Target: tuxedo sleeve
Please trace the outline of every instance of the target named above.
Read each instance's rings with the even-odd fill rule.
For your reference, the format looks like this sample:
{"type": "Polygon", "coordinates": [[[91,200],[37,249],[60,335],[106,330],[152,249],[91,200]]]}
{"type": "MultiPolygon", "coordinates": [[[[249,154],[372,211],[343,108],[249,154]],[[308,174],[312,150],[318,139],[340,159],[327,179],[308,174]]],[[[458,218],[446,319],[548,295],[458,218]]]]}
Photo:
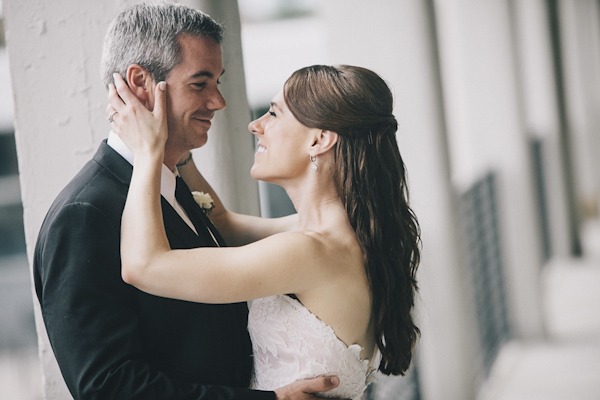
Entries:
{"type": "Polygon", "coordinates": [[[74,399],[145,399],[195,399],[200,400],[225,399],[275,399],[274,393],[180,381],[170,378],[144,359],[141,344],[141,325],[132,307],[135,289],[121,280],[120,247],[120,228],[94,206],[86,203],[73,203],[64,206],[45,222],[40,233],[35,255],[35,284],[49,338],[63,376],[74,399]]]}

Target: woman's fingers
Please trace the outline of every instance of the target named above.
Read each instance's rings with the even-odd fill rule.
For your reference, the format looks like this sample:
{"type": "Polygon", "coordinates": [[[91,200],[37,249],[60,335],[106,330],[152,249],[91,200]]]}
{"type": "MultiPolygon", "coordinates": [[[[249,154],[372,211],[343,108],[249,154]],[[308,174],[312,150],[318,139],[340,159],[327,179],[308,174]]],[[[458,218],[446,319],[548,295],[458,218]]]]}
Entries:
{"type": "Polygon", "coordinates": [[[162,81],[156,85],[154,106],[153,113],[155,117],[159,122],[165,132],[166,132],[166,82],[162,81]]]}
{"type": "MultiPolygon", "coordinates": [[[[114,73],[113,76],[114,81],[114,85],[116,89],[116,93],[120,99],[121,103],[125,105],[133,106],[137,106],[141,104],[139,100],[131,91],[129,87],[122,77],[119,73],[114,73]]],[[[119,111],[119,107],[115,107],[117,111],[119,111]]]]}
{"type": "Polygon", "coordinates": [[[113,131],[118,132],[118,125],[114,119],[118,116],[118,112],[109,104],[106,109],[106,113],[107,119],[113,130],[113,131]]]}
{"type": "Polygon", "coordinates": [[[161,82],[156,85],[154,92],[153,110],[151,111],[136,97],[119,74],[114,74],[115,83],[110,85],[108,96],[109,104],[106,109],[107,117],[113,131],[117,133],[134,153],[142,151],[155,151],[163,148],[167,137],[166,94],[166,82],[161,82]]]}
{"type": "MultiPolygon", "coordinates": [[[[118,112],[124,109],[125,105],[122,100],[117,93],[115,86],[111,83],[108,90],[108,101],[109,103],[106,110],[107,118],[114,111],[118,112]]],[[[111,122],[110,119],[109,117],[109,122],[111,122]]]]}

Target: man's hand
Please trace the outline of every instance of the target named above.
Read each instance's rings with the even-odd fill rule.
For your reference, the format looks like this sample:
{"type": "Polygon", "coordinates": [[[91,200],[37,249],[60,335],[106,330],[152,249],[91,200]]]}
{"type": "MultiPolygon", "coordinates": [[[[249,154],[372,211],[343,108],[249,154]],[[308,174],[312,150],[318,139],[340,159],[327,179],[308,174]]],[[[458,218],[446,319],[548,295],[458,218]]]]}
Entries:
{"type": "Polygon", "coordinates": [[[316,392],[325,392],[333,389],[339,385],[339,379],[336,377],[321,377],[317,378],[300,380],[275,390],[276,398],[278,400],[303,400],[318,399],[312,394],[316,392]]]}

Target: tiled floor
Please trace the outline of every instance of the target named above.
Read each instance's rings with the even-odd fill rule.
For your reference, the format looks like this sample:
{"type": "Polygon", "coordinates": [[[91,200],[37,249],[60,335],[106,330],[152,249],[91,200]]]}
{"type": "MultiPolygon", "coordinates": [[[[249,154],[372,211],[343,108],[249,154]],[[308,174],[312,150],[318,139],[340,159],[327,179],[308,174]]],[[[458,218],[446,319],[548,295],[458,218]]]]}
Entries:
{"type": "Polygon", "coordinates": [[[545,267],[543,273],[543,281],[545,297],[544,301],[548,334],[548,340],[537,343],[511,343],[502,350],[489,380],[478,400],[600,400],[600,224],[588,227],[585,236],[586,257],[579,260],[565,260],[555,261],[545,267]]]}
{"type": "Polygon", "coordinates": [[[42,381],[40,365],[36,348],[30,348],[0,353],[0,399],[13,400],[40,400],[43,398],[42,391],[42,381]]]}

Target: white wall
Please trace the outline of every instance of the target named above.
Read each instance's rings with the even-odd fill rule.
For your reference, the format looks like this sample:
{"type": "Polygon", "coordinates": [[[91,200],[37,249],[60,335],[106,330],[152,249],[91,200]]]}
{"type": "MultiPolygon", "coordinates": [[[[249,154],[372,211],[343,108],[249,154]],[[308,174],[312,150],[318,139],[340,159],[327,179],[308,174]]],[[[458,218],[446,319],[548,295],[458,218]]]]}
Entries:
{"type": "Polygon", "coordinates": [[[453,193],[450,183],[450,171],[434,51],[428,17],[427,2],[420,0],[393,2],[379,0],[371,2],[335,0],[321,3],[323,23],[327,28],[327,39],[333,63],[357,64],[374,70],[390,83],[395,97],[394,112],[399,123],[398,135],[400,150],[407,166],[412,205],[422,228],[423,249],[422,260],[418,274],[420,288],[419,323],[423,335],[419,345],[418,366],[422,393],[425,399],[462,400],[474,398],[472,341],[475,329],[468,317],[468,309],[464,293],[458,252],[460,247],[453,193]]]}
{"type": "Polygon", "coordinates": [[[9,83],[8,56],[5,48],[0,48],[0,84],[2,88],[0,92],[0,132],[12,132],[13,126],[13,106],[12,91],[9,83]]]}
{"type": "MultiPolygon", "coordinates": [[[[45,214],[56,195],[87,160],[91,158],[101,140],[107,136],[110,129],[105,116],[106,94],[99,77],[99,67],[103,38],[110,21],[121,11],[138,0],[116,0],[111,2],[22,0],[4,0],[4,13],[15,107],[16,138],[24,212],[26,238],[30,263],[38,231],[45,214]]],[[[216,118],[206,149],[198,150],[195,158],[207,177],[220,192],[225,203],[234,210],[258,214],[258,190],[248,173],[254,152],[251,135],[246,131],[250,117],[246,100],[239,37],[239,20],[236,0],[225,3],[205,2],[215,12],[214,16],[229,28],[225,41],[224,57],[228,74],[222,86],[224,94],[228,99],[228,108],[216,118]]],[[[65,399],[70,397],[59,372],[47,339],[36,300],[36,319],[39,335],[39,349],[45,378],[44,390],[46,399],[65,399]]]]}
{"type": "Polygon", "coordinates": [[[249,101],[252,108],[263,107],[268,104],[290,75],[296,70],[309,65],[318,64],[331,64],[331,58],[324,40],[326,36],[326,26],[323,20],[317,17],[311,17],[291,19],[254,22],[247,22],[242,29],[242,40],[249,101]],[[299,36],[298,32],[303,32],[299,36]]]}
{"type": "Polygon", "coordinates": [[[593,0],[570,0],[559,2],[560,24],[563,53],[563,61],[569,130],[572,138],[572,147],[578,204],[581,208],[581,219],[599,217],[598,208],[600,204],[600,176],[597,172],[600,168],[600,159],[598,155],[600,148],[600,93],[598,89],[600,85],[600,4],[593,0]]]}
{"type": "Polygon", "coordinates": [[[467,189],[488,171],[498,172],[499,215],[504,264],[506,268],[510,321],[517,338],[532,339],[542,337],[544,330],[541,305],[539,273],[542,263],[541,238],[532,169],[533,165],[526,135],[523,129],[515,57],[512,38],[509,1],[441,0],[435,2],[438,9],[442,72],[450,142],[453,182],[461,190],[467,189]]]}

